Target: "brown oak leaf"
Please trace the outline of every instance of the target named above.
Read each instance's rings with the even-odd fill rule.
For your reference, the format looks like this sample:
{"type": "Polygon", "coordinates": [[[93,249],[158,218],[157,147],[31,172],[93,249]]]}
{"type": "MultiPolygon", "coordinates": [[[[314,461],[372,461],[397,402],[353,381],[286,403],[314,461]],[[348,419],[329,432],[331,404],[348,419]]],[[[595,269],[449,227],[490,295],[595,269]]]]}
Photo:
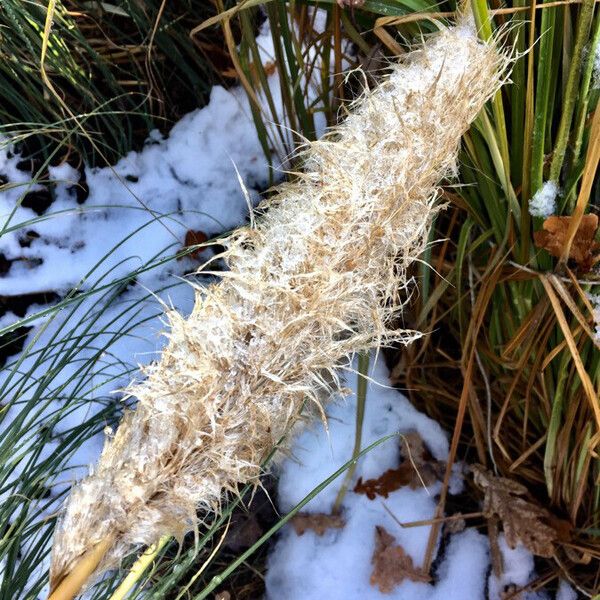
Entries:
{"type": "Polygon", "coordinates": [[[371,586],[377,586],[382,593],[391,593],[395,586],[401,583],[406,579],[417,582],[430,582],[430,577],[419,568],[415,567],[411,556],[407,554],[401,546],[397,544],[395,538],[381,526],[376,526],[375,531],[375,548],[372,558],[373,569],[370,579],[371,586]]]}
{"type": "Polygon", "coordinates": [[[292,524],[298,536],[302,535],[308,530],[313,530],[317,535],[321,536],[329,529],[340,529],[344,527],[345,523],[341,516],[322,513],[298,513],[292,520],[292,524]]]}
{"type": "Polygon", "coordinates": [[[398,468],[385,471],[380,477],[363,481],[360,477],[355,486],[354,492],[366,495],[371,501],[378,495],[387,498],[390,493],[407,485],[414,489],[432,484],[442,476],[445,468],[444,463],[435,460],[425,446],[423,441],[417,432],[410,432],[402,436],[401,449],[402,462],[398,468]]]}
{"type": "MultiPolygon", "coordinates": [[[[204,232],[200,231],[188,230],[185,235],[184,245],[183,248],[186,249],[198,245],[202,244],[207,241],[208,237],[204,232]]],[[[188,256],[195,259],[198,259],[200,254],[204,249],[201,247],[190,252],[188,256]]],[[[180,259],[184,257],[179,257],[180,259]]]]}
{"type": "MultiPolygon", "coordinates": [[[[600,244],[594,240],[598,227],[598,216],[594,214],[586,214],[582,218],[569,250],[569,258],[575,261],[580,268],[587,271],[591,268],[594,262],[594,253],[600,249],[600,244]]],[[[543,229],[534,233],[535,246],[546,250],[553,256],[558,258],[562,256],[567,240],[568,231],[572,216],[550,216],[543,222],[543,229]]]]}
{"type": "MultiPolygon", "coordinates": [[[[475,483],[484,493],[483,512],[488,518],[497,515],[502,523],[507,544],[512,548],[516,547],[519,541],[531,552],[536,555],[549,558],[555,555],[554,543],[560,538],[558,532],[552,525],[552,515],[545,509],[526,499],[527,491],[526,487],[510,479],[495,476],[479,465],[471,467],[475,483]]],[[[565,534],[561,532],[561,537],[565,534]]]]}

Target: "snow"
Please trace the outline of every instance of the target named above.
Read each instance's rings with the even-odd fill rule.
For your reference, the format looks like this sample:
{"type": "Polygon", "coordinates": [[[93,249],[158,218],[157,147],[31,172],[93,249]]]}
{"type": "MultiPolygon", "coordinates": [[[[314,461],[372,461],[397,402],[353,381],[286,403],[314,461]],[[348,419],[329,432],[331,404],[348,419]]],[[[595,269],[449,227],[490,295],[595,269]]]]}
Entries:
{"type": "Polygon", "coordinates": [[[595,47],[593,68],[592,75],[592,89],[596,89],[596,90],[600,89],[600,43],[596,43],[595,47]]]}
{"type": "Polygon", "coordinates": [[[556,596],[556,600],[578,600],[578,596],[574,589],[564,580],[561,580],[559,586],[556,596]]]}
{"type": "MultiPolygon", "coordinates": [[[[510,551],[501,537],[501,547],[507,558],[507,570],[500,581],[489,577],[489,595],[485,594],[490,567],[488,538],[472,528],[449,536],[431,584],[405,580],[388,595],[369,583],[372,569],[371,559],[375,546],[375,526],[383,526],[412,558],[416,568],[423,564],[430,526],[403,528],[398,524],[432,519],[441,485],[439,481],[426,488],[403,487],[390,493],[388,498],[369,500],[367,496],[351,491],[358,477],[365,479],[379,477],[386,469],[398,467],[400,438],[395,437],[374,448],[359,460],[353,482],[344,500],[342,514],[346,523],[342,529],[330,529],[322,537],[310,530],[299,536],[289,524],[284,527],[269,559],[266,579],[267,599],[308,600],[324,598],[331,600],[455,600],[500,599],[499,593],[506,585],[527,583],[534,575],[533,558],[523,547],[510,551]]],[[[279,509],[285,514],[351,457],[355,430],[355,394],[334,403],[328,409],[328,432],[321,424],[302,432],[294,442],[291,458],[282,463],[278,489],[279,509]]],[[[448,437],[438,424],[416,410],[404,396],[389,387],[385,365],[379,359],[370,370],[363,430],[363,448],[390,434],[418,432],[435,459],[446,460],[448,453],[448,437]]],[[[312,499],[302,510],[312,513],[330,513],[342,481],[342,475],[312,499]]],[[[455,494],[462,490],[460,471],[456,470],[450,491],[455,494]]],[[[530,599],[548,597],[541,595],[529,595],[530,599]]]]}
{"type": "Polygon", "coordinates": [[[536,217],[547,218],[556,213],[556,199],[559,193],[559,189],[557,183],[553,181],[546,181],[542,186],[529,201],[529,212],[531,216],[536,217]]]}
{"type": "Polygon", "coordinates": [[[598,345],[600,345],[600,294],[590,294],[588,297],[592,305],[593,311],[593,319],[595,327],[595,340],[598,345]]]}
{"type": "MultiPolygon", "coordinates": [[[[0,294],[20,294],[51,290],[66,290],[78,284],[98,263],[116,279],[156,257],[164,257],[180,248],[187,230],[201,231],[210,236],[242,224],[247,213],[247,206],[235,175],[237,167],[254,203],[258,198],[257,190],[268,185],[268,174],[262,149],[249,118],[246,98],[239,90],[228,91],[216,86],[212,91],[209,106],[187,115],[175,125],[167,139],[156,141],[152,137],[141,152],[131,152],[111,168],[85,168],[85,176],[90,192],[83,206],[78,205],[73,192],[80,175],[68,165],[50,169],[50,176],[61,180],[55,191],[56,198],[44,220],[38,219],[32,209],[20,207],[11,215],[19,188],[0,195],[0,212],[4,217],[4,227],[20,221],[36,220],[28,226],[40,236],[24,248],[18,243],[23,231],[19,229],[4,234],[0,240],[0,250],[8,260],[20,259],[0,281],[0,294]]],[[[14,165],[20,157],[8,159],[6,146],[0,153],[0,173],[16,181],[14,165]]],[[[151,286],[157,274],[140,274],[139,284],[151,286]]]]}
{"type": "Polygon", "coordinates": [[[522,587],[532,580],[532,575],[534,571],[534,560],[532,555],[523,545],[519,544],[516,548],[512,549],[508,546],[504,534],[500,534],[498,541],[499,547],[502,557],[503,574],[498,578],[492,573],[489,578],[489,598],[501,600],[503,591],[512,584],[522,587]]]}

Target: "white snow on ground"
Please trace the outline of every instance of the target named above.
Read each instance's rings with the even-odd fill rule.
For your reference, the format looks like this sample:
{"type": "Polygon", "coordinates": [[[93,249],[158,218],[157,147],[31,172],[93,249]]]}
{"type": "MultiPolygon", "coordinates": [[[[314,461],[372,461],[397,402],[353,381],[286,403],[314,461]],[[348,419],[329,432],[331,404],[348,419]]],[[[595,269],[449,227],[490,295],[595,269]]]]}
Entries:
{"type": "Polygon", "coordinates": [[[578,600],[578,596],[574,589],[564,580],[561,580],[559,586],[556,596],[556,600],[578,600]]]}
{"type": "Polygon", "coordinates": [[[532,578],[534,571],[534,560],[532,555],[524,546],[520,545],[513,549],[508,546],[504,534],[500,534],[498,542],[499,548],[502,556],[503,572],[501,576],[497,577],[492,573],[489,578],[489,594],[491,598],[501,598],[501,594],[504,589],[512,584],[519,586],[525,586],[532,578]]]}
{"type": "MultiPolygon", "coordinates": [[[[208,106],[187,115],[175,125],[167,139],[158,141],[153,136],[141,152],[131,152],[112,168],[85,169],[90,195],[81,207],[73,197],[78,173],[67,165],[51,171],[62,179],[47,219],[33,223],[31,227],[40,237],[31,241],[30,247],[21,247],[22,230],[5,233],[0,239],[0,251],[9,259],[19,259],[0,280],[0,293],[13,295],[48,290],[65,290],[76,284],[101,260],[104,271],[114,268],[111,276],[116,279],[149,260],[169,246],[176,246],[170,252],[180,249],[186,230],[199,230],[211,235],[242,224],[248,209],[235,174],[234,164],[250,189],[251,198],[256,201],[257,195],[251,187],[267,185],[268,179],[265,158],[250,120],[245,96],[238,90],[231,92],[215,86],[208,106]],[[145,224],[143,231],[133,233],[145,224]]],[[[14,166],[20,157],[8,159],[6,147],[0,153],[0,174],[8,175],[10,182],[29,179],[30,175],[18,171],[14,166]]],[[[27,188],[25,184],[0,195],[0,215],[9,215],[18,197],[27,188]]],[[[7,226],[37,218],[30,208],[18,207],[7,226]]],[[[140,275],[139,284],[150,285],[156,278],[156,273],[140,275]]]]}
{"type": "MultiPolygon", "coordinates": [[[[373,567],[371,560],[375,547],[375,526],[383,526],[412,558],[415,568],[422,565],[429,533],[429,526],[404,528],[399,524],[432,519],[441,485],[438,481],[427,488],[411,489],[407,486],[390,493],[388,498],[377,497],[373,500],[351,491],[358,478],[375,478],[399,464],[399,436],[376,447],[359,460],[353,483],[345,497],[342,514],[346,525],[341,529],[329,529],[322,537],[310,530],[299,536],[290,524],[284,527],[269,559],[266,580],[268,599],[315,600],[325,598],[331,600],[500,600],[500,593],[510,584],[523,585],[530,581],[534,573],[532,556],[522,548],[510,550],[501,536],[501,548],[506,558],[507,569],[500,581],[491,576],[486,587],[490,569],[488,538],[471,527],[449,537],[431,584],[405,580],[388,595],[369,583],[373,567]]],[[[329,406],[329,431],[319,424],[299,435],[292,448],[293,458],[286,460],[281,467],[279,486],[279,507],[282,513],[289,511],[324,480],[350,459],[354,442],[355,420],[355,395],[329,406]]],[[[380,359],[370,371],[370,377],[375,381],[368,384],[362,443],[363,448],[390,434],[418,432],[435,459],[446,460],[449,440],[438,424],[416,410],[404,396],[388,387],[387,370],[380,359]]],[[[311,513],[330,513],[343,479],[342,475],[310,501],[302,510],[311,513]]],[[[460,477],[456,474],[450,492],[457,493],[461,487],[460,477]]],[[[547,598],[545,594],[525,595],[529,600],[547,598]]]]}
{"type": "Polygon", "coordinates": [[[529,201],[529,212],[531,216],[545,218],[546,218],[556,213],[556,201],[559,191],[557,183],[553,181],[546,181],[542,186],[529,201]]]}

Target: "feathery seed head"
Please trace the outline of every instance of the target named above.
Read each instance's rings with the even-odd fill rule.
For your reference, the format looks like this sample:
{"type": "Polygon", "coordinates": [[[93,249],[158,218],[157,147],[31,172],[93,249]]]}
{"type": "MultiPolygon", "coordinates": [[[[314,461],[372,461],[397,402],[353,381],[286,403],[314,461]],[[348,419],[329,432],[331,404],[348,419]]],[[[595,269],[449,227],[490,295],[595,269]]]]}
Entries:
{"type": "Polygon", "coordinates": [[[136,411],[126,415],[113,438],[108,440],[95,471],[74,488],[55,533],[51,574],[55,586],[98,541],[109,538],[112,544],[97,572],[115,565],[133,548],[153,543],[165,533],[180,537],[197,527],[197,508],[218,511],[223,492],[235,491],[239,483],[258,482],[262,463],[274,445],[296,421],[308,403],[318,410],[339,383],[334,369],[355,352],[397,341],[410,342],[418,333],[389,327],[401,307],[399,291],[407,286],[406,267],[420,254],[433,213],[440,180],[457,172],[457,151],[462,134],[503,80],[507,59],[492,45],[482,44],[468,24],[441,30],[391,68],[390,74],[378,87],[357,101],[344,123],[304,149],[305,169],[298,182],[284,185],[265,205],[256,227],[240,229],[227,240],[225,258],[230,269],[221,280],[198,295],[190,318],[171,312],[168,344],[158,361],[145,368],[146,380],[133,384],[128,392],[139,400],[136,411]]]}

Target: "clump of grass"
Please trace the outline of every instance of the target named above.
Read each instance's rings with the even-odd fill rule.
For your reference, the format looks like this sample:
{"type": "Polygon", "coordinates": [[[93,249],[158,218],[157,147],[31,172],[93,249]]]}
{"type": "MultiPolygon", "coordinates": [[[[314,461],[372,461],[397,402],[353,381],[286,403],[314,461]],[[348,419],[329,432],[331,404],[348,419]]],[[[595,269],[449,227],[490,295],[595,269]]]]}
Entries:
{"type": "Polygon", "coordinates": [[[600,466],[595,452],[600,436],[598,394],[600,387],[600,353],[594,331],[593,310],[587,296],[600,282],[596,267],[590,271],[566,259],[568,240],[561,260],[534,245],[533,232],[541,229],[543,219],[531,216],[528,203],[547,181],[561,189],[556,202],[558,215],[572,216],[571,239],[578,234],[576,224],[584,213],[597,211],[598,182],[594,179],[600,154],[596,141],[600,133],[597,90],[591,89],[592,62],[600,34],[600,16],[592,1],[546,9],[542,4],[524,14],[516,2],[512,12],[495,14],[483,3],[473,3],[483,38],[508,23],[513,44],[518,51],[530,50],[515,62],[512,85],[499,94],[465,137],[461,157],[463,186],[448,191],[449,213],[438,220],[438,234],[448,241],[433,247],[427,257],[437,272],[422,269],[422,293],[415,305],[415,325],[431,333],[409,352],[406,373],[401,379],[415,401],[425,403],[429,411],[454,431],[451,454],[486,464],[500,474],[524,482],[532,494],[566,523],[572,537],[561,545],[550,569],[573,582],[583,593],[594,594],[599,588],[588,562],[600,560],[600,510],[597,480],[600,466]]]}
{"type": "MultiPolygon", "coordinates": [[[[123,300],[123,293],[141,273],[156,267],[161,261],[155,261],[115,280],[98,265],[81,286],[61,299],[0,330],[1,338],[37,322],[36,334],[29,337],[21,355],[9,360],[3,370],[1,386],[0,423],[2,430],[0,445],[0,492],[2,499],[0,522],[3,538],[0,547],[0,597],[36,598],[47,585],[47,573],[43,567],[48,562],[55,512],[67,492],[71,473],[64,466],[79,448],[119,419],[121,411],[113,396],[106,391],[126,380],[138,369],[136,364],[122,362],[113,356],[111,349],[133,335],[153,316],[139,310],[142,305],[155,302],[151,292],[134,302],[123,300]],[[65,426],[74,410],[87,413],[78,426],[65,426]],[[95,309],[89,310],[92,298],[95,309]],[[107,321],[106,314],[110,311],[111,319],[107,321]]],[[[156,304],[154,316],[162,313],[162,307],[156,304]]]]}
{"type": "Polygon", "coordinates": [[[45,157],[58,145],[78,150],[90,164],[113,163],[127,152],[143,142],[149,130],[155,127],[165,129],[184,114],[205,103],[212,84],[220,78],[211,59],[219,53],[219,41],[208,35],[191,37],[189,33],[198,22],[212,13],[212,7],[201,0],[179,0],[167,3],[156,0],[141,3],[126,0],[113,3],[57,1],[48,2],[5,0],[0,14],[0,131],[9,136],[24,130],[40,130],[39,135],[29,137],[24,148],[27,154],[45,157]],[[53,95],[42,79],[42,67],[60,97],[53,95]],[[72,115],[78,115],[82,128],[69,127],[72,115]],[[44,32],[48,11],[52,11],[52,28],[44,32]],[[48,50],[42,51],[45,42],[48,50]]]}

